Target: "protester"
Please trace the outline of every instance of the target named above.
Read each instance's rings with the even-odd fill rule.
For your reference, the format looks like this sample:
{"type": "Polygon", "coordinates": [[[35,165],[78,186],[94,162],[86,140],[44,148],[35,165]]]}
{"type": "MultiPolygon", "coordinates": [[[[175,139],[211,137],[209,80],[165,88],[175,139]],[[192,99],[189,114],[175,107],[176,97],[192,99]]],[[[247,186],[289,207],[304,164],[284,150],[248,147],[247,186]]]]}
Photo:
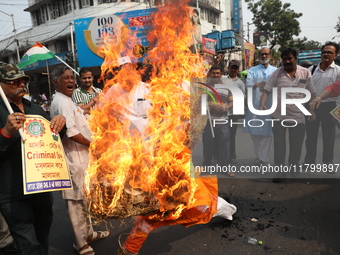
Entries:
{"type": "MultiPolygon", "coordinates": [[[[265,120],[271,117],[268,115],[262,116],[254,114],[252,111],[248,110],[246,113],[245,121],[246,125],[245,126],[244,131],[250,134],[253,142],[253,146],[256,157],[254,161],[255,164],[267,164],[269,161],[269,156],[273,133],[272,135],[271,123],[265,120]],[[263,121],[263,125],[260,127],[256,127],[246,124],[253,119],[257,119],[263,121]]],[[[255,109],[260,109],[260,101],[263,91],[263,89],[271,75],[277,68],[270,65],[269,62],[272,57],[269,48],[265,47],[260,50],[259,54],[260,60],[260,64],[256,66],[249,69],[246,81],[247,88],[252,88],[252,103],[255,109]]],[[[266,103],[266,107],[268,108],[271,106],[272,98],[270,94],[266,103]]]]}
{"type": "MultiPolygon", "coordinates": [[[[298,59],[296,50],[292,48],[287,48],[282,51],[281,55],[283,66],[274,71],[263,89],[263,93],[261,97],[261,101],[260,109],[263,110],[268,109],[265,105],[270,94],[274,87],[278,88],[277,103],[276,110],[271,115],[273,119],[279,119],[280,121],[273,121],[273,125],[272,129],[274,136],[274,164],[277,166],[285,165],[286,151],[286,131],[288,128],[289,134],[289,152],[288,163],[292,166],[298,166],[301,155],[302,148],[305,132],[305,117],[302,111],[294,104],[286,104],[286,115],[281,115],[281,89],[297,87],[306,89],[311,93],[311,97],[315,98],[315,90],[310,71],[296,64],[298,59]],[[281,123],[281,121],[286,119],[284,127],[281,123]]],[[[304,94],[299,92],[291,92],[286,94],[287,99],[300,99],[304,97],[304,94]]],[[[273,180],[275,182],[281,182],[283,179],[283,174],[279,173],[273,180]]]]}
{"type": "MultiPolygon", "coordinates": [[[[206,167],[211,166],[212,162],[214,144],[218,147],[219,165],[222,167],[230,165],[230,128],[229,123],[218,124],[213,127],[212,126],[215,137],[216,144],[212,135],[211,123],[208,118],[206,126],[203,132],[203,166],[206,167]]],[[[219,102],[215,103],[209,98],[208,103],[210,110],[211,120],[228,120],[228,112],[233,106],[233,98],[231,92],[227,89],[220,88],[216,88],[216,90],[220,96],[223,103],[222,106],[219,102]]],[[[209,76],[207,80],[207,84],[213,86],[216,84],[221,84],[222,70],[221,66],[212,66],[209,72],[209,76]]],[[[236,175],[231,172],[227,172],[228,176],[233,177],[236,175]]]]}
{"type": "MultiPolygon", "coordinates": [[[[3,99],[0,99],[0,170],[0,210],[8,225],[10,231],[12,235],[19,254],[37,254],[41,255],[48,254],[48,245],[49,233],[53,217],[52,206],[53,200],[52,193],[48,192],[24,195],[23,186],[23,176],[21,146],[21,138],[18,131],[22,126],[25,121],[25,114],[41,115],[50,121],[50,116],[43,111],[39,106],[23,98],[27,92],[27,88],[30,78],[14,64],[0,64],[0,84],[14,112],[13,114],[9,114],[3,99]]],[[[56,133],[62,130],[66,122],[65,117],[58,115],[51,120],[51,129],[56,133]]]]}
{"type": "Polygon", "coordinates": [[[88,166],[89,156],[88,150],[91,140],[91,132],[88,127],[83,111],[77,106],[73,102],[71,98],[75,87],[75,82],[74,75],[69,67],[63,66],[54,69],[51,75],[53,83],[56,89],[56,94],[52,102],[51,109],[51,116],[55,116],[62,113],[66,118],[66,134],[63,138],[62,141],[65,152],[68,165],[72,178],[73,190],[62,190],[63,197],[66,201],[70,219],[75,234],[76,240],[74,247],[78,254],[82,254],[91,255],[95,254],[89,243],[107,237],[110,233],[107,231],[94,231],[91,222],[88,222],[85,213],[85,208],[84,195],[83,191],[85,182],[85,172],[88,166]]]}
{"type": "MultiPolygon", "coordinates": [[[[240,89],[245,95],[245,86],[242,80],[237,77],[239,71],[240,63],[238,60],[232,60],[229,62],[228,69],[228,76],[226,77],[227,83],[228,85],[230,80],[231,80],[231,84],[240,89]]],[[[230,127],[230,155],[231,163],[235,164],[237,163],[236,156],[236,140],[237,124],[235,124],[230,127]]],[[[236,123],[239,117],[238,115],[229,115],[229,120],[233,122],[231,123],[236,123]]]]}
{"type": "Polygon", "coordinates": [[[94,79],[92,70],[91,69],[87,67],[82,67],[79,72],[81,85],[79,88],[75,89],[72,96],[72,100],[77,104],[81,107],[80,108],[86,111],[89,111],[94,107],[98,100],[98,94],[101,93],[101,89],[94,87],[93,84],[94,79]]]}
{"type": "MultiPolygon", "coordinates": [[[[336,98],[328,98],[322,100],[319,104],[317,109],[315,109],[316,119],[311,122],[306,122],[306,153],[304,161],[304,164],[316,164],[318,132],[321,124],[322,129],[323,151],[322,158],[322,162],[325,164],[332,164],[334,157],[334,151],[336,132],[335,123],[331,114],[330,113],[336,106],[336,98]]],[[[335,64],[334,61],[339,50],[339,45],[334,42],[326,42],[321,49],[321,62],[315,68],[311,67],[309,69],[312,73],[313,80],[317,95],[319,95],[326,87],[340,79],[340,67],[335,64]]]]}

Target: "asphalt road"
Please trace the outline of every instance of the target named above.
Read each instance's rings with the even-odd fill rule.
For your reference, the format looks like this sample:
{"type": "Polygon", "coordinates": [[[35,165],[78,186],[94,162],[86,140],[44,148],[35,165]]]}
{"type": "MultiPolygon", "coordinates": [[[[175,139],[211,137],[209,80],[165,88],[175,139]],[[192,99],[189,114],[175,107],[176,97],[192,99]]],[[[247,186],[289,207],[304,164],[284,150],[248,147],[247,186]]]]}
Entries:
{"type": "MultiPolygon", "coordinates": [[[[140,255],[217,255],[224,254],[237,255],[288,254],[329,255],[340,255],[340,182],[339,175],[333,175],[327,174],[325,179],[315,178],[320,176],[316,174],[298,176],[303,178],[288,178],[281,183],[273,183],[268,175],[255,174],[250,177],[239,175],[235,178],[229,178],[224,174],[219,174],[219,194],[239,208],[232,222],[221,218],[213,218],[210,223],[186,228],[182,226],[173,226],[160,228],[151,233],[140,251],[140,255]],[[247,237],[253,237],[263,241],[263,246],[247,244],[247,237]]],[[[59,193],[55,191],[54,219],[50,235],[50,255],[67,255],[76,254],[72,247],[74,237],[64,202],[59,193]]],[[[109,237],[91,244],[97,255],[117,254],[119,235],[129,232],[133,223],[133,219],[127,219],[122,222],[115,220],[110,221],[95,228],[108,229],[112,232],[109,237]]],[[[239,163],[235,166],[251,165],[254,159],[251,138],[239,128],[237,136],[237,151],[239,163]]],[[[193,154],[193,159],[197,166],[201,162],[202,150],[202,145],[198,144],[193,154]]],[[[340,163],[340,131],[337,129],[336,154],[334,163],[340,163]]],[[[321,163],[321,152],[319,148],[317,163],[321,163]]],[[[126,235],[121,235],[122,241],[126,238],[126,235]]],[[[319,136],[319,145],[323,144],[319,136]]]]}

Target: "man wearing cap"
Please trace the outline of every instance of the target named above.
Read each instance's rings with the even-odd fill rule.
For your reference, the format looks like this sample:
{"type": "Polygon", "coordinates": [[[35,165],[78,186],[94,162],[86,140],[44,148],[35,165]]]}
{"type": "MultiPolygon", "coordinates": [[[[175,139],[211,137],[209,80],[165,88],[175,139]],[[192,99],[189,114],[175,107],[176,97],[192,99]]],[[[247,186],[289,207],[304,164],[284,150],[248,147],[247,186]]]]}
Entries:
{"type": "MultiPolygon", "coordinates": [[[[14,112],[10,115],[3,98],[0,99],[0,194],[0,210],[8,225],[18,250],[19,254],[48,254],[48,238],[53,216],[52,209],[53,198],[51,192],[24,195],[23,187],[21,145],[21,139],[18,131],[25,122],[25,114],[40,115],[49,120],[51,119],[38,105],[32,104],[23,97],[27,92],[27,86],[29,82],[29,76],[25,75],[17,66],[12,64],[0,63],[0,85],[14,112]]],[[[56,133],[62,130],[66,122],[64,116],[58,115],[51,120],[51,129],[56,133]]]]}
{"type": "MultiPolygon", "coordinates": [[[[265,120],[271,118],[270,115],[262,116],[257,115],[248,110],[246,114],[245,121],[245,126],[244,131],[250,134],[253,141],[253,146],[256,157],[254,161],[255,164],[264,164],[268,163],[269,159],[270,148],[273,134],[271,128],[271,123],[265,120]],[[264,124],[260,127],[253,127],[247,124],[247,123],[253,119],[262,120],[264,124]]],[[[252,88],[252,103],[255,109],[259,109],[260,105],[260,99],[263,92],[263,89],[271,75],[277,68],[270,65],[269,62],[272,56],[269,48],[263,47],[259,53],[260,64],[256,66],[249,69],[246,81],[246,88],[252,88]]],[[[271,103],[271,94],[267,100],[266,107],[270,109],[271,103]]],[[[250,97],[249,93],[247,97],[250,97]]]]}
{"type": "MultiPolygon", "coordinates": [[[[228,75],[226,79],[227,79],[228,83],[231,82],[231,84],[237,87],[245,94],[245,86],[243,82],[237,77],[239,71],[240,63],[238,60],[232,60],[229,62],[228,69],[228,75]]],[[[230,132],[230,155],[231,163],[235,164],[237,163],[236,156],[236,143],[235,139],[237,130],[237,124],[232,125],[231,123],[230,132]]],[[[229,115],[229,122],[233,123],[237,122],[239,116],[235,115],[229,115]]]]}

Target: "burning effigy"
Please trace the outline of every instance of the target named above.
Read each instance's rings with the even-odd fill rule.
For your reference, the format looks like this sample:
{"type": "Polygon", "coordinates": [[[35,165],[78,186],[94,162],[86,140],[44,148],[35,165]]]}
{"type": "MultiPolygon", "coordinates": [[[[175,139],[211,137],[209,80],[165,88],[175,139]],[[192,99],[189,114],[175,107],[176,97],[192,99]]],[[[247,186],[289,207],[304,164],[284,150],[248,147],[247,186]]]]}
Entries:
{"type": "Polygon", "coordinates": [[[86,192],[89,213],[96,219],[103,220],[110,218],[122,219],[134,216],[141,217],[137,221],[157,223],[157,227],[163,225],[183,224],[189,226],[195,224],[208,222],[217,211],[217,182],[215,178],[193,178],[193,169],[191,161],[191,151],[205,126],[207,121],[205,115],[201,115],[201,90],[196,88],[198,84],[192,82],[192,78],[204,77],[204,67],[200,55],[192,53],[189,48],[193,43],[193,25],[190,21],[191,9],[187,6],[188,0],[171,0],[152,14],[153,29],[147,37],[150,42],[150,48],[144,62],[153,66],[149,79],[146,83],[142,81],[143,74],[137,69],[136,56],[138,41],[136,34],[122,25],[119,38],[107,40],[100,53],[105,57],[102,66],[102,78],[105,82],[104,93],[97,108],[92,110],[89,125],[93,135],[90,147],[90,161],[86,179],[86,192]],[[201,205],[206,207],[199,209],[201,205]]]}
{"type": "Polygon", "coordinates": [[[137,104],[144,104],[147,99],[153,105],[147,109],[146,116],[141,116],[141,122],[146,122],[142,130],[138,130],[139,123],[136,130],[131,130],[132,119],[127,117],[130,113],[126,106],[133,106],[132,92],[141,81],[141,77],[133,62],[135,58],[133,48],[137,40],[133,33],[122,28],[120,43],[108,42],[102,49],[102,54],[106,57],[102,66],[103,79],[105,79],[104,96],[101,100],[101,105],[92,111],[89,124],[93,134],[93,138],[90,149],[90,165],[87,171],[87,196],[90,203],[90,212],[97,216],[119,218],[125,218],[135,215],[146,214],[157,210],[175,216],[195,201],[193,195],[196,189],[195,179],[190,177],[190,153],[184,153],[190,151],[191,108],[190,103],[196,103],[197,117],[200,121],[198,133],[203,129],[206,121],[204,116],[200,116],[200,93],[195,97],[190,85],[190,79],[204,75],[204,71],[200,56],[191,53],[188,47],[192,42],[190,16],[190,9],[185,1],[171,1],[165,6],[160,8],[153,16],[154,26],[152,35],[157,41],[153,49],[149,51],[148,62],[154,66],[156,71],[148,84],[148,94],[137,104]],[[126,57],[133,61],[128,65],[121,65],[126,57]],[[115,70],[120,66],[120,71],[115,70]],[[111,73],[112,79],[108,79],[111,73]]]}

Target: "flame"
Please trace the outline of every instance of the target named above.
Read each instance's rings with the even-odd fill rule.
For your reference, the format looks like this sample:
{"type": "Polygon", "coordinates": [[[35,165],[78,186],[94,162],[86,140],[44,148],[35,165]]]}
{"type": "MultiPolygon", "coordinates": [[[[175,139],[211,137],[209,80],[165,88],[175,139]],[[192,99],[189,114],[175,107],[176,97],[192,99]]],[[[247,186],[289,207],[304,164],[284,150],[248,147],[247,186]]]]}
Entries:
{"type": "Polygon", "coordinates": [[[152,213],[149,217],[157,220],[172,219],[177,219],[183,210],[191,206],[195,202],[194,193],[196,189],[195,179],[190,178],[191,160],[190,149],[188,149],[190,112],[190,85],[188,81],[193,78],[201,76],[205,71],[200,56],[191,53],[188,48],[192,43],[192,34],[193,26],[189,20],[191,9],[187,6],[188,0],[175,0],[168,1],[153,14],[154,26],[148,38],[158,39],[156,43],[151,42],[153,47],[148,54],[148,62],[154,66],[153,73],[148,84],[149,93],[146,97],[152,104],[147,113],[147,124],[145,129],[140,132],[131,129],[132,121],[127,118],[133,105],[131,94],[142,79],[136,68],[136,64],[125,64],[117,71],[119,64],[118,59],[127,55],[134,61],[133,48],[138,41],[136,34],[122,26],[121,32],[122,36],[119,43],[107,40],[101,51],[105,58],[102,68],[102,78],[105,82],[104,95],[100,99],[100,105],[92,111],[89,126],[93,133],[93,138],[90,148],[90,162],[86,178],[86,194],[89,202],[89,209],[94,216],[124,218],[132,215],[152,213]]]}

